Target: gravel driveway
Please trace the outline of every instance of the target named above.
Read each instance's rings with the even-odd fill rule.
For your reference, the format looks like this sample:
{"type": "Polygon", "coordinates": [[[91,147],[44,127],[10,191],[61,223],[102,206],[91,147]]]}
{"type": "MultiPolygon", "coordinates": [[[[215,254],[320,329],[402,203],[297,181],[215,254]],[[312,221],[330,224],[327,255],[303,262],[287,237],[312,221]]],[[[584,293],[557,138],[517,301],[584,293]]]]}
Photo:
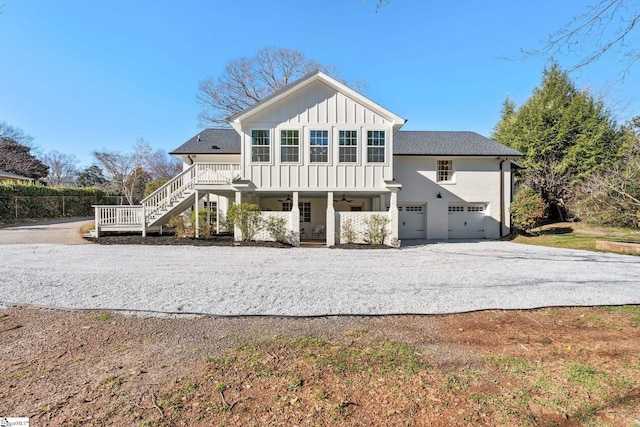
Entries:
{"type": "Polygon", "coordinates": [[[486,309],[508,309],[558,306],[640,304],[640,257],[530,246],[498,241],[452,243],[432,243],[395,250],[352,250],[317,248],[199,247],[68,245],[33,244],[0,246],[0,305],[29,304],[70,308],[113,309],[154,313],[203,313],[215,315],[266,315],[307,316],[345,314],[369,315],[403,313],[427,314],[459,312],[486,309]]]}

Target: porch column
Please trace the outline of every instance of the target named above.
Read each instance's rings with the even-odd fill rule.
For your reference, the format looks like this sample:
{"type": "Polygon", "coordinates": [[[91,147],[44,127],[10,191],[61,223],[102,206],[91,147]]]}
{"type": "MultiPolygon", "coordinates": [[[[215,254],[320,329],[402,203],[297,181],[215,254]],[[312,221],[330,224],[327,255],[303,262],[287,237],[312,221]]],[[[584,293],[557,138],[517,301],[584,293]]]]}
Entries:
{"type": "Polygon", "coordinates": [[[198,210],[199,200],[199,191],[195,189],[195,200],[194,204],[195,220],[195,231],[194,231],[196,240],[198,237],[199,239],[199,214],[198,210]]]}
{"type": "Polygon", "coordinates": [[[295,246],[299,246],[300,242],[300,219],[299,198],[299,194],[296,190],[293,194],[292,206],[291,215],[291,230],[292,236],[291,243],[295,246]]]}
{"type": "Polygon", "coordinates": [[[146,225],[146,213],[144,204],[143,203],[141,211],[142,229],[142,237],[146,237],[147,228],[146,225]]]}
{"type": "Polygon", "coordinates": [[[95,234],[96,238],[100,238],[100,214],[101,208],[97,206],[94,206],[95,224],[95,234]]]}
{"type": "Polygon", "coordinates": [[[326,235],[326,244],[328,247],[336,245],[335,244],[336,227],[335,220],[335,210],[333,204],[334,192],[328,192],[327,195],[326,225],[325,231],[326,235]]]}
{"type": "Polygon", "coordinates": [[[380,209],[378,210],[382,212],[386,211],[386,199],[384,195],[383,194],[379,196],[379,203],[380,209]]]}
{"type": "MultiPolygon", "coordinates": [[[[234,225],[234,241],[241,241],[242,237],[240,228],[236,225],[234,225]]],[[[237,191],[235,193],[235,203],[233,204],[241,204],[242,202],[242,196],[241,192],[237,191]]]]}
{"type": "Polygon", "coordinates": [[[216,234],[219,234],[220,232],[220,195],[216,195],[216,234]]]}
{"type": "Polygon", "coordinates": [[[389,226],[390,230],[389,238],[389,242],[384,243],[390,244],[398,241],[398,236],[399,220],[398,213],[397,198],[398,188],[391,188],[389,215],[390,222],[389,226]]]}
{"type": "MultiPolygon", "coordinates": [[[[207,227],[210,227],[211,221],[211,212],[210,214],[211,200],[210,193],[207,193],[207,202],[206,217],[206,221],[207,227]]],[[[210,230],[210,228],[207,229],[210,230]]],[[[210,231],[209,234],[211,234],[210,231]]]]}

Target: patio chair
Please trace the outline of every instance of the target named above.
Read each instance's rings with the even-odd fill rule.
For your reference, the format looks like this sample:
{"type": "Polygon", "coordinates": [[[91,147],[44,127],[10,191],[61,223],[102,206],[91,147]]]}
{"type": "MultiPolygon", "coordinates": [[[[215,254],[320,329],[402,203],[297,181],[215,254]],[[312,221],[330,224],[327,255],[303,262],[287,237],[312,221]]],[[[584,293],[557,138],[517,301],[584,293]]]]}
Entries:
{"type": "Polygon", "coordinates": [[[325,225],[323,224],[319,224],[315,226],[312,232],[312,239],[313,239],[317,237],[317,239],[320,239],[320,236],[324,236],[325,234],[325,225]]]}

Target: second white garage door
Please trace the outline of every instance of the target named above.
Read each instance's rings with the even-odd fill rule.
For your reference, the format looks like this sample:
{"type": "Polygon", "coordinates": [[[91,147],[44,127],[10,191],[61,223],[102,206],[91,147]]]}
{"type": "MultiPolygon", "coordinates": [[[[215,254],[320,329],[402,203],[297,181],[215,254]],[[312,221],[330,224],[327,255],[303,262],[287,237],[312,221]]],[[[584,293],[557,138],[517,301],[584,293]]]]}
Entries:
{"type": "Polygon", "coordinates": [[[426,209],[424,204],[414,204],[410,205],[398,205],[399,223],[399,229],[398,231],[400,239],[421,239],[425,238],[425,223],[426,209]]]}
{"type": "Polygon", "coordinates": [[[486,204],[454,204],[448,206],[448,237],[451,239],[480,239],[486,237],[485,232],[486,204]]]}

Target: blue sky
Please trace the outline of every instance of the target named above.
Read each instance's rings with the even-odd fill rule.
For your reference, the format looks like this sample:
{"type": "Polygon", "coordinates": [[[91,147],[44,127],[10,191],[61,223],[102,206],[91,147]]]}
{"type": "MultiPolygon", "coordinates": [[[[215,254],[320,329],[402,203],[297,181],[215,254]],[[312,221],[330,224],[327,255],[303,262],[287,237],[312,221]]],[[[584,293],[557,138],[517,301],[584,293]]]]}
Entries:
{"type": "MultiPolygon", "coordinates": [[[[502,101],[507,93],[520,105],[540,81],[546,58],[508,60],[504,57],[518,57],[521,48],[532,49],[588,7],[589,1],[539,0],[531,3],[508,0],[487,1],[393,0],[375,13],[375,0],[284,0],[264,1],[230,0],[186,0],[179,2],[140,0],[4,0],[0,20],[0,119],[33,135],[41,154],[53,150],[75,155],[83,167],[92,163],[91,150],[129,151],[138,137],[143,137],[155,148],[172,150],[198,132],[199,107],[195,98],[200,80],[219,75],[229,60],[253,55],[264,46],[296,48],[317,61],[337,66],[342,77],[349,81],[360,79],[368,84],[367,97],[408,120],[405,130],[471,130],[488,136],[499,119],[502,101]]],[[[621,122],[640,113],[640,65],[621,81],[621,63],[614,56],[606,56],[599,62],[571,75],[578,86],[607,96],[606,101],[621,122]]],[[[560,65],[568,68],[576,58],[557,58],[560,65]]]]}

